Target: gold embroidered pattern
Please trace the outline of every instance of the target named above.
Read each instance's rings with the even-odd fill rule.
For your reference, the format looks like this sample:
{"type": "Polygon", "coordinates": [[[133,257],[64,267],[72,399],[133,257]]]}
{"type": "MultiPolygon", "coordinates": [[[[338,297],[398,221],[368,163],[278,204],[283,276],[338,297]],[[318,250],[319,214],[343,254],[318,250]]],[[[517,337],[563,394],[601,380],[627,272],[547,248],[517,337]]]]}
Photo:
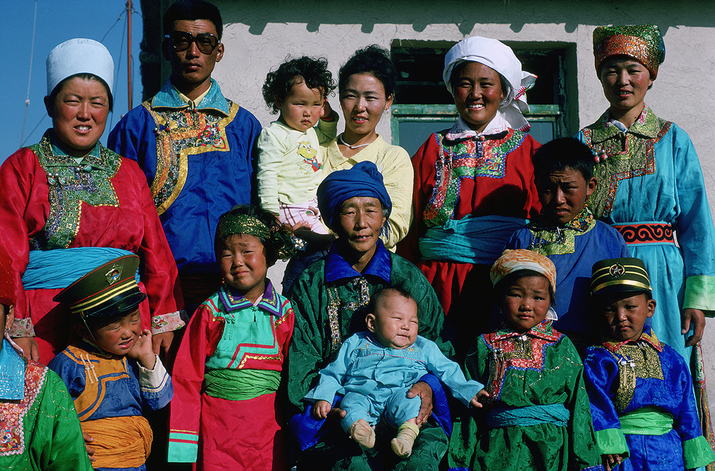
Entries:
{"type": "Polygon", "coordinates": [[[620,180],[628,179],[653,174],[655,170],[654,146],[669,130],[672,123],[657,118],[647,106],[639,119],[625,134],[608,121],[609,117],[608,111],[595,123],[583,130],[585,143],[598,155],[606,154],[607,158],[596,165],[594,175],[600,183],[589,199],[588,203],[596,218],[610,216],[620,180]]]}
{"type": "Polygon", "coordinates": [[[640,341],[636,344],[626,344],[621,346],[614,352],[608,350],[617,362],[619,371],[619,383],[614,400],[614,405],[619,414],[625,410],[633,398],[635,391],[637,378],[646,379],[664,379],[659,354],[652,346],[645,342],[640,341]]]}
{"type": "Polygon", "coordinates": [[[188,155],[219,151],[229,152],[230,148],[225,129],[235,118],[241,107],[227,99],[230,110],[229,115],[225,117],[184,109],[159,112],[152,109],[149,101],[141,103],[154,119],[156,127],[156,172],[150,188],[158,214],[163,214],[176,199],[184,187],[188,174],[188,155]]]}

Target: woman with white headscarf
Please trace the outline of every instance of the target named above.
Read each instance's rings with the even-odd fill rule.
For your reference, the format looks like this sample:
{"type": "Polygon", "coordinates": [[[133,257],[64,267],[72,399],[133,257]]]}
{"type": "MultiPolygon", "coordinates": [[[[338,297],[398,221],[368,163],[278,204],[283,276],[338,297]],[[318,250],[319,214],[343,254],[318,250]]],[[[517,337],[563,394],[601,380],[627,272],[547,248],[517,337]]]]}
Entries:
{"type": "Polygon", "coordinates": [[[537,216],[540,206],[534,181],[531,157],[539,144],[525,133],[530,127],[522,113],[528,110],[525,93],[537,77],[521,70],[521,64],[510,48],[497,40],[475,36],[465,39],[454,46],[445,56],[444,82],[451,93],[460,116],[452,128],[432,134],[412,158],[415,174],[414,202],[415,214],[410,233],[398,252],[417,264],[434,287],[445,311],[457,331],[457,352],[463,354],[476,334],[489,330],[489,267],[500,255],[510,234],[524,225],[525,219],[537,216]]]}
{"type": "Polygon", "coordinates": [[[123,254],[136,253],[141,257],[140,284],[149,297],[140,306],[143,326],[152,328],[155,352],[170,345],[174,330],[184,325],[179,314],[183,303],[177,280],[177,269],[152,200],[144,175],[135,162],[121,157],[99,144],[112,105],[113,61],[109,52],[101,43],[90,39],[77,38],[64,42],[52,50],[47,59],[47,94],[45,104],[53,125],[36,145],[20,149],[8,158],[0,168],[0,219],[3,223],[0,244],[11,256],[16,289],[15,319],[9,333],[23,349],[26,356],[45,364],[68,344],[71,324],[69,313],[52,299],[62,289],[96,267],[123,254]]]}

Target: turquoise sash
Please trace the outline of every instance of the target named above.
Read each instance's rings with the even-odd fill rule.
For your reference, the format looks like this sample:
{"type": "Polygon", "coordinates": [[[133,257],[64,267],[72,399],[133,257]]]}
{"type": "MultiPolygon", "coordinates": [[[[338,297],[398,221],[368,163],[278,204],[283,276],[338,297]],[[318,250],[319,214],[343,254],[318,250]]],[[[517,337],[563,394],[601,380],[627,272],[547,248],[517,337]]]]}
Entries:
{"type": "Polygon", "coordinates": [[[7,401],[21,401],[24,397],[25,375],[25,362],[6,339],[0,337],[2,344],[2,349],[0,352],[0,400],[7,401]]]}
{"type": "Polygon", "coordinates": [[[549,405],[539,405],[517,408],[495,408],[487,412],[487,425],[491,428],[517,426],[529,426],[546,423],[551,423],[558,426],[563,427],[567,426],[570,414],[567,408],[562,404],[551,404],[549,405]]]}
{"type": "Polygon", "coordinates": [[[22,277],[23,289],[27,290],[38,289],[62,289],[68,286],[78,279],[97,267],[119,257],[133,253],[122,249],[106,247],[79,247],[77,248],[44,250],[33,250],[29,252],[29,262],[22,277]]]}
{"type": "Polygon", "coordinates": [[[517,230],[525,227],[526,220],[519,218],[500,216],[486,216],[478,217],[468,216],[459,220],[450,220],[442,226],[427,229],[425,236],[419,239],[419,247],[423,260],[438,260],[491,265],[502,253],[510,236],[517,230]]]}

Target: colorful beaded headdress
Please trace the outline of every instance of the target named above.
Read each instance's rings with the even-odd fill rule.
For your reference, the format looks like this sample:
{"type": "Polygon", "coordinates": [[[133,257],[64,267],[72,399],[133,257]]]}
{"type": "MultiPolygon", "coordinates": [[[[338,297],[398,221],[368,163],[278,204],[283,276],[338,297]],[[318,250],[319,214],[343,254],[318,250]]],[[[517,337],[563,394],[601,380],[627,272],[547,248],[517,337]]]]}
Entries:
{"type": "Polygon", "coordinates": [[[623,55],[631,57],[642,63],[650,72],[653,80],[657,77],[658,68],[665,58],[665,45],[657,25],[634,25],[628,26],[597,27],[593,32],[593,41],[596,72],[599,73],[601,65],[605,60],[612,56],[623,55]]]}
{"type": "Polygon", "coordinates": [[[229,211],[220,217],[216,231],[216,239],[222,239],[228,236],[236,234],[246,234],[265,239],[269,238],[271,233],[270,228],[258,219],[254,217],[244,214],[236,213],[229,211]]]}

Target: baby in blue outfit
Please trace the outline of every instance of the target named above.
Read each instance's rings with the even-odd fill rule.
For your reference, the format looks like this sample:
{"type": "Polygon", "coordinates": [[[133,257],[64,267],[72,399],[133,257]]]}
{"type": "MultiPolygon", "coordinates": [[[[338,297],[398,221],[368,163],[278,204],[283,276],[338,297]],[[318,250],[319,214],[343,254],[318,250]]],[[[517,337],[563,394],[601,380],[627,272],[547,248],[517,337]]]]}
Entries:
{"type": "Polygon", "coordinates": [[[341,347],[336,360],[321,371],[319,382],[304,398],[313,402],[312,413],[316,419],[325,419],[332,408],[331,404],[336,393],[345,394],[339,406],[347,413],[341,420],[341,425],[351,438],[364,447],[371,448],[375,445],[374,426],[382,416],[392,425],[398,428],[397,436],[391,442],[392,449],[399,456],[405,458],[410,456],[414,442],[419,432],[416,422],[421,402],[419,397],[407,398],[407,391],[426,374],[431,373],[439,378],[451,391],[453,396],[465,404],[480,407],[479,398],[487,395],[482,384],[466,379],[458,364],[446,358],[435,343],[417,335],[418,329],[417,304],[410,294],[400,288],[390,287],[377,292],[372,298],[373,308],[366,318],[368,332],[360,332],[347,339],[341,347]]]}

